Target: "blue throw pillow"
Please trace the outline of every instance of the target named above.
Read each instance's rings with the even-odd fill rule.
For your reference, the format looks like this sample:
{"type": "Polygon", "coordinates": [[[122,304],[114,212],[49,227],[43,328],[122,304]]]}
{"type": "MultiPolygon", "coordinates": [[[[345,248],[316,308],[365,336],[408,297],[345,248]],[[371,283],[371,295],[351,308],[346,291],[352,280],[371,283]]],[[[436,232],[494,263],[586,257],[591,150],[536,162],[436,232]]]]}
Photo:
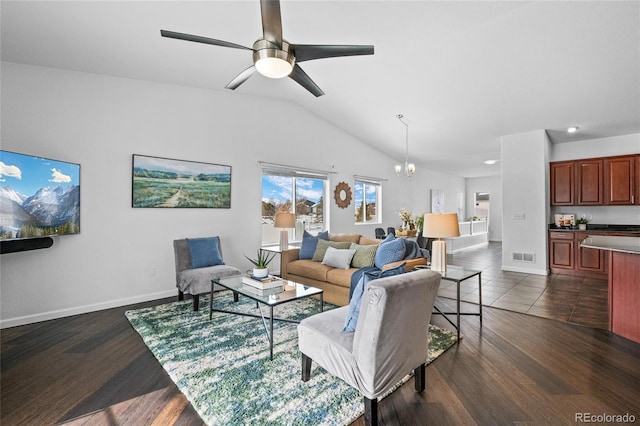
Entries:
{"type": "Polygon", "coordinates": [[[381,269],[384,265],[404,259],[405,253],[405,242],[403,238],[396,238],[390,234],[379,246],[374,259],[374,265],[381,269]]]}
{"type": "Polygon", "coordinates": [[[198,268],[219,265],[224,265],[220,249],[220,244],[219,237],[211,237],[207,238],[186,239],[191,257],[192,268],[198,268]]]}
{"type": "Polygon", "coordinates": [[[312,259],[316,249],[317,245],[318,239],[328,240],[328,231],[318,233],[318,236],[314,236],[305,230],[303,234],[302,242],[301,247],[299,254],[299,259],[312,259]]]}
{"type": "Polygon", "coordinates": [[[364,294],[364,287],[372,280],[405,273],[405,263],[400,264],[402,265],[383,271],[365,272],[359,280],[353,292],[348,311],[343,328],[342,332],[355,332],[359,315],[362,298],[364,294]]]}

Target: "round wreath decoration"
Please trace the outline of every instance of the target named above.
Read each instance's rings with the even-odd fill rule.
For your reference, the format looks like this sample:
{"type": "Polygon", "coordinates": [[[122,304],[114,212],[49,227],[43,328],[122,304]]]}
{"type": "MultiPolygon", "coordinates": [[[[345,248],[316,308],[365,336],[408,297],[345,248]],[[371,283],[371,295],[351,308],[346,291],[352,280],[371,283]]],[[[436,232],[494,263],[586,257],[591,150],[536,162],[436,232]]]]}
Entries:
{"type": "Polygon", "coordinates": [[[345,208],[349,206],[351,202],[352,196],[352,192],[350,186],[345,182],[341,182],[336,185],[334,192],[334,198],[337,205],[341,208],[345,208]]]}

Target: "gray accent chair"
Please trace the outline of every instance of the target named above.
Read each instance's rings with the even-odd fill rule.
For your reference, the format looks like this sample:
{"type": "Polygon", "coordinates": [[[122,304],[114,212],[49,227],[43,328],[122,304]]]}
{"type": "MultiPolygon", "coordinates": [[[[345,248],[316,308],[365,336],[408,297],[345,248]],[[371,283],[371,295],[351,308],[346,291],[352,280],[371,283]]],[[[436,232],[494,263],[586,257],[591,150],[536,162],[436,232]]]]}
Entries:
{"type": "Polygon", "coordinates": [[[362,299],[356,329],[354,333],[343,333],[342,330],[349,307],[345,306],[305,318],[298,326],[299,348],[302,353],[302,379],[305,383],[310,379],[312,359],[326,370],[360,391],[364,398],[366,425],[376,425],[378,421],[377,398],[384,394],[409,373],[415,371],[415,392],[422,392],[425,387],[426,362],[428,355],[428,327],[435,299],[441,280],[440,274],[431,270],[424,269],[374,280],[366,285],[362,299]]]}
{"type": "MultiPolygon", "coordinates": [[[[211,289],[211,280],[215,278],[222,278],[235,275],[240,275],[241,271],[233,266],[225,265],[220,265],[197,268],[192,268],[192,263],[190,250],[186,239],[179,239],[173,241],[175,259],[176,279],[176,286],[178,289],[178,300],[184,300],[184,294],[190,294],[193,298],[193,311],[199,311],[199,295],[205,293],[209,293],[211,289]]],[[[220,290],[224,288],[216,285],[214,290],[220,290]]],[[[233,299],[237,301],[237,294],[235,294],[233,299]]],[[[220,244],[220,253],[222,254],[221,242],[220,244]]]]}

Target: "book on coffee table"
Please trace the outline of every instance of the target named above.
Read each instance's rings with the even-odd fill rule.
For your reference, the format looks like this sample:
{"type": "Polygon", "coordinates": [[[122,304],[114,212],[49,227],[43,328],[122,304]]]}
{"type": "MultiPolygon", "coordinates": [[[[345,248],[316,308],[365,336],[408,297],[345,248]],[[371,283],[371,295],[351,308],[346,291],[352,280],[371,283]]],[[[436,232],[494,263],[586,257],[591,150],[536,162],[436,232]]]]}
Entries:
{"type": "Polygon", "coordinates": [[[262,290],[275,288],[283,286],[283,279],[273,276],[269,276],[264,278],[256,278],[245,274],[242,278],[243,284],[251,286],[262,290]]]}

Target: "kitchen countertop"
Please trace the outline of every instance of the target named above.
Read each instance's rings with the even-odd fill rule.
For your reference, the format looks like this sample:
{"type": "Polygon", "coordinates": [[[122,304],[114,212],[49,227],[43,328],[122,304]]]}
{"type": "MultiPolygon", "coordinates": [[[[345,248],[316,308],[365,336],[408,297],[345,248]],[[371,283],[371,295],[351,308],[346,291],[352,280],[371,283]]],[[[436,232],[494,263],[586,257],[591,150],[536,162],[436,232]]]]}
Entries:
{"type": "Polygon", "coordinates": [[[593,235],[595,236],[590,236],[584,239],[580,246],[586,248],[614,251],[633,254],[640,254],[640,237],[622,236],[601,236],[593,235]]]}
{"type": "Polygon", "coordinates": [[[572,228],[559,228],[555,227],[555,224],[549,224],[549,231],[572,232],[590,232],[607,233],[640,234],[640,225],[618,225],[596,224],[587,224],[587,230],[579,230],[577,226],[572,228]]]}

